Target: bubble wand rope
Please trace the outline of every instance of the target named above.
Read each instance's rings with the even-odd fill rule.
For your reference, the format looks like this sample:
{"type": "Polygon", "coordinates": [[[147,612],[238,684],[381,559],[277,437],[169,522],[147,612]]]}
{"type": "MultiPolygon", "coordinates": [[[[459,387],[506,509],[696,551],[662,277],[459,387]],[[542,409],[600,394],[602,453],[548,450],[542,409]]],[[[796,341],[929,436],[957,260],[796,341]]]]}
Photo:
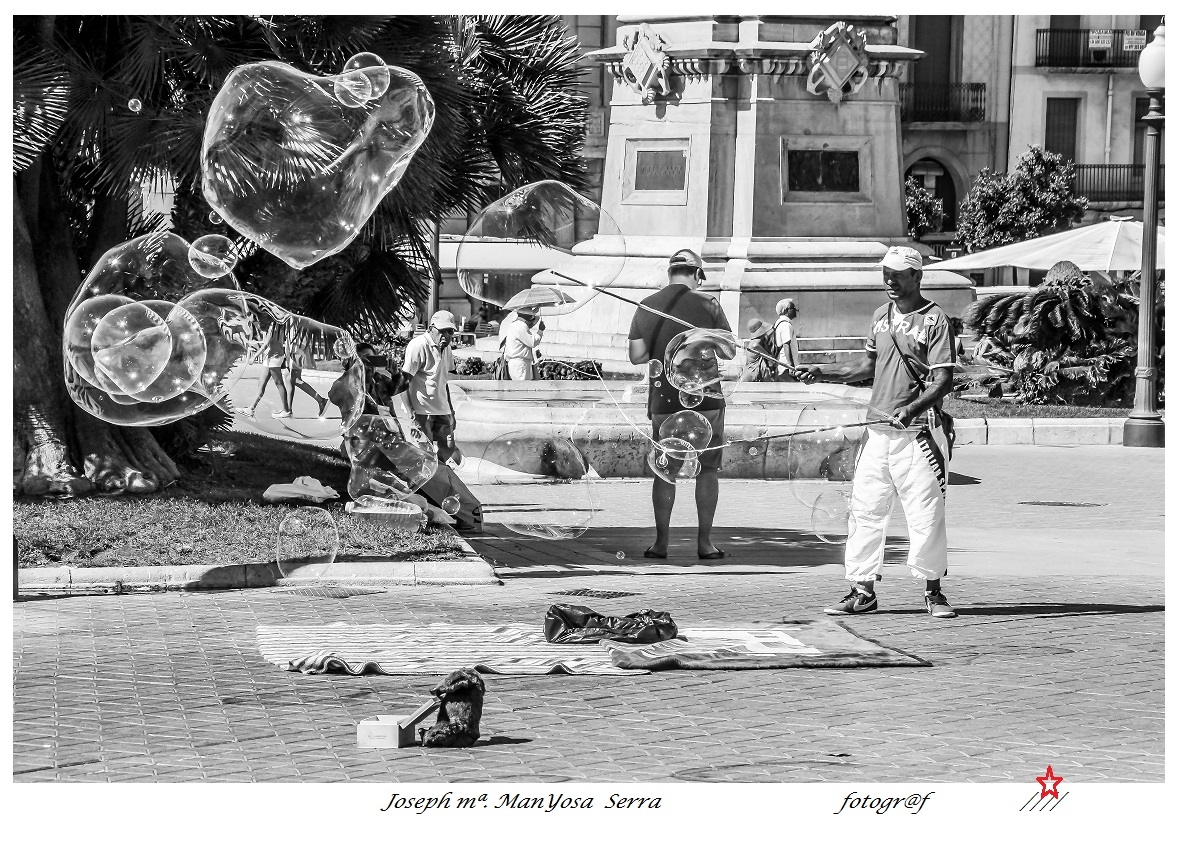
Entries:
{"type": "MultiPolygon", "coordinates": [[[[778,434],[767,434],[756,438],[733,439],[723,444],[696,449],[697,453],[722,449],[734,444],[741,443],[751,444],[772,439],[790,438],[794,436],[865,427],[885,422],[896,423],[898,418],[868,404],[868,409],[877,412],[883,417],[860,422],[842,424],[778,434]]],[[[635,423],[621,407],[602,375],[598,373],[597,378],[618,412],[636,432],[657,448],[659,443],[635,423]]],[[[578,371],[570,364],[563,361],[552,360],[551,363],[565,367],[572,371],[578,371]]],[[[581,421],[574,425],[574,429],[583,423],[584,413],[581,421]]]]}
{"type": "MultiPolygon", "coordinates": [[[[605,289],[594,287],[576,279],[554,270],[548,270],[551,274],[600,293],[637,307],[651,313],[673,321],[690,329],[698,329],[699,327],[679,318],[663,312],[642,303],[634,301],[605,289]]],[[[788,371],[791,376],[799,377],[802,370],[785,365],[768,354],[752,346],[748,341],[744,341],[737,338],[746,352],[753,354],[788,371]]]]}

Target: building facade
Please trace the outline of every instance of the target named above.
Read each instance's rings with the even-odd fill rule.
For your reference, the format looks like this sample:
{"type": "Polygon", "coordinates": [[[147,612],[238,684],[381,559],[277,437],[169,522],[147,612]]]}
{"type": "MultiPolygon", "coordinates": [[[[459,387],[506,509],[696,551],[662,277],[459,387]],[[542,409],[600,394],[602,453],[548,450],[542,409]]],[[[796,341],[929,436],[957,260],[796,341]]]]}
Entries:
{"type": "Polygon", "coordinates": [[[1076,164],[1077,192],[1089,199],[1092,219],[1115,213],[1140,218],[1144,191],[1144,125],[1139,122],[1148,105],[1137,67],[1139,55],[1161,21],[1161,15],[1022,15],[1014,19],[1010,141],[1005,167],[1012,168],[1020,154],[1030,145],[1040,145],[1076,164]]]}

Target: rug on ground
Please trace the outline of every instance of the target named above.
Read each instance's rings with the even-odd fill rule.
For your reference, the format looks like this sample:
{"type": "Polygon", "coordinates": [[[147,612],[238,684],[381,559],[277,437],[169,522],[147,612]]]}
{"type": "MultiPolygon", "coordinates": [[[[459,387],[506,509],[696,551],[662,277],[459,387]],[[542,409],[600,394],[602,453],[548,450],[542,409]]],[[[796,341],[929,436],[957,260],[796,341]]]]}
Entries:
{"type": "Polygon", "coordinates": [[[264,659],[286,670],[311,674],[336,673],[359,675],[364,673],[441,675],[462,667],[473,667],[484,674],[529,675],[557,673],[613,675],[641,673],[662,669],[752,669],[820,667],[928,666],[926,661],[861,637],[827,618],[792,622],[684,628],[675,639],[648,645],[629,645],[613,642],[555,645],[546,642],[540,624],[473,625],[469,624],[338,624],[311,626],[275,625],[258,627],[258,643],[264,659]]]}

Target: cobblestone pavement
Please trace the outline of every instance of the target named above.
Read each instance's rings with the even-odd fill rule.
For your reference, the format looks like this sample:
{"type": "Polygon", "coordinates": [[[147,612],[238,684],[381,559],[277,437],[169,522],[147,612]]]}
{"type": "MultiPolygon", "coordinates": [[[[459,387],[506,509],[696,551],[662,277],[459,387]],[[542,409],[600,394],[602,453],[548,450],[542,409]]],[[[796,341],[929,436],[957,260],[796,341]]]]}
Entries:
{"type": "MultiPolygon", "coordinates": [[[[552,602],[575,600],[616,615],[648,607],[669,610],[680,625],[811,618],[843,591],[840,551],[804,533],[788,484],[725,482],[716,539],[733,557],[707,566],[682,553],[662,564],[643,559],[647,486],[609,483],[596,527],[576,542],[525,540],[496,527],[472,543],[499,562],[503,587],[417,587],[341,599],[302,596],[272,589],[227,592],[45,598],[27,597],[14,604],[14,776],[16,780],[159,781],[877,781],[1032,782],[1048,763],[1071,782],[1164,780],[1164,604],[1161,551],[1163,481],[1160,453],[1113,448],[982,448],[962,449],[951,494],[951,573],[945,588],[962,614],[956,621],[933,621],[920,607],[920,585],[902,572],[904,541],[891,542],[879,612],[847,621],[860,634],[932,661],[933,667],[759,671],[677,671],[635,676],[489,677],[483,741],[466,750],[358,750],[354,726],[363,718],[415,707],[438,677],[302,676],[263,662],[255,642],[255,627],[268,623],[486,622],[539,620],[552,602]],[[629,591],[635,596],[606,600],[556,595],[577,588],[629,591]],[[1019,505],[1024,500],[1105,503],[1104,507],[1074,508],[1019,505]],[[1009,533],[1056,542],[1046,550],[1001,538],[1009,533]]],[[[692,532],[677,531],[675,548],[691,549],[692,532]]],[[[679,507],[690,524],[691,503],[687,494],[679,507]]]]}

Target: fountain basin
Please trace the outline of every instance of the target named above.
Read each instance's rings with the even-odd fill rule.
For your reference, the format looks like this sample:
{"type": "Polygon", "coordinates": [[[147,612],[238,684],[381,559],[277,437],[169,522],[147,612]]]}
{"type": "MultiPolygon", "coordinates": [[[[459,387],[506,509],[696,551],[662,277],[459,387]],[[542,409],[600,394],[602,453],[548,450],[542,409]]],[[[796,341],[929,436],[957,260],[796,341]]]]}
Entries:
{"type": "MultiPolygon", "coordinates": [[[[481,458],[490,441],[525,428],[539,440],[544,434],[569,438],[584,454],[600,477],[651,477],[646,460],[653,432],[646,414],[647,386],[645,382],[530,381],[526,382],[461,380],[451,382],[458,444],[467,456],[481,458]]],[[[786,383],[740,383],[726,404],[725,441],[748,440],[797,430],[804,410],[811,407],[835,424],[863,420],[870,391],[841,385],[786,383]]],[[[725,451],[722,477],[756,479],[809,479],[850,480],[863,428],[853,428],[841,436],[811,435],[730,444],[725,451]]],[[[534,464],[523,469],[539,474],[546,473],[540,459],[544,442],[536,441],[534,464]]]]}

